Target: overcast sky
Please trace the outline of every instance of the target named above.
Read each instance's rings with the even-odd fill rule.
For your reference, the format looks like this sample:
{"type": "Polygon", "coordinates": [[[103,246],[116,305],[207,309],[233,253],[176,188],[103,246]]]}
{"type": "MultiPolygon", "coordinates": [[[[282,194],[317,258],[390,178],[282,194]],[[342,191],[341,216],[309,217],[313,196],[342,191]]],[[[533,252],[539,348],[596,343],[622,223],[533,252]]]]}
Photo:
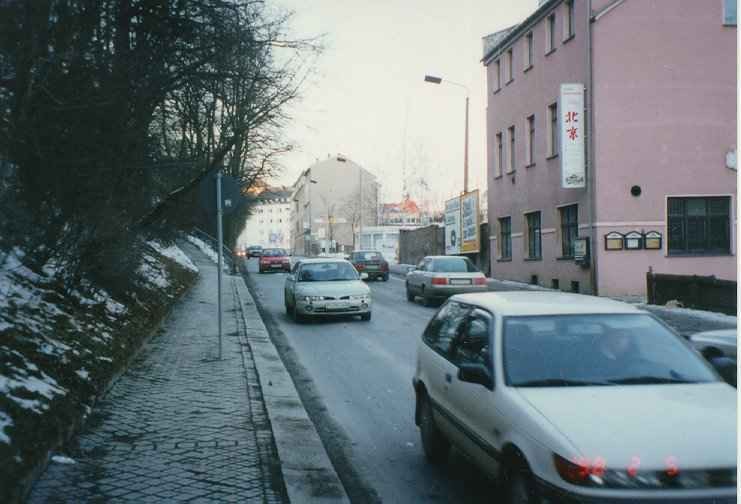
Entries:
{"type": "Polygon", "coordinates": [[[402,196],[404,148],[406,143],[406,177],[409,190],[414,198],[439,202],[460,192],[463,184],[463,170],[465,89],[449,85],[434,85],[422,82],[425,74],[434,74],[467,85],[470,90],[469,188],[485,190],[485,75],[482,63],[482,36],[520,22],[536,8],[537,0],[340,0],[274,0],[278,6],[296,11],[292,23],[294,37],[324,34],[326,49],[318,61],[316,76],[305,90],[303,100],[292,109],[294,120],[287,133],[298,145],[299,149],[282,159],[286,169],[276,182],[288,185],[294,182],[299,173],[315,161],[337,153],[343,154],[378,176],[382,184],[382,201],[398,201],[402,196]],[[422,178],[428,183],[429,191],[418,181],[422,178]]]}

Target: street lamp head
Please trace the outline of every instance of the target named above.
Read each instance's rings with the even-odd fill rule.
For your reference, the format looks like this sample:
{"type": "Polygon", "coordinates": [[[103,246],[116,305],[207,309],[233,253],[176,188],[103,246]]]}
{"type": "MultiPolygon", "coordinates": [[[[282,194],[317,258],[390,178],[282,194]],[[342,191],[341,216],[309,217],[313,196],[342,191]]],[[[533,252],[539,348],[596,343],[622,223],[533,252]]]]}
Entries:
{"type": "Polygon", "coordinates": [[[436,84],[440,84],[442,82],[442,78],[434,76],[429,75],[425,75],[424,81],[427,82],[436,84]]]}

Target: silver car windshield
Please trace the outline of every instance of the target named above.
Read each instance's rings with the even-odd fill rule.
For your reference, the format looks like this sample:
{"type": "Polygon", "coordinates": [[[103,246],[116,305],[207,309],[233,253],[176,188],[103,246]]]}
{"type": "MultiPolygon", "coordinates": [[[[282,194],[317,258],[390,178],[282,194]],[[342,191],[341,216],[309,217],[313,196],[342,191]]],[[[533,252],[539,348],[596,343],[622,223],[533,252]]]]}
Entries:
{"type": "Polygon", "coordinates": [[[711,382],[719,380],[707,364],[673,333],[649,315],[616,314],[612,315],[580,315],[509,317],[504,319],[503,347],[504,371],[507,384],[514,387],[545,387],[597,385],[626,385],[711,382]]]}
{"type": "Polygon", "coordinates": [[[354,268],[350,263],[338,262],[329,262],[325,263],[320,263],[306,264],[302,265],[299,275],[298,282],[316,282],[339,281],[344,281],[359,280],[358,274],[354,268]]]}

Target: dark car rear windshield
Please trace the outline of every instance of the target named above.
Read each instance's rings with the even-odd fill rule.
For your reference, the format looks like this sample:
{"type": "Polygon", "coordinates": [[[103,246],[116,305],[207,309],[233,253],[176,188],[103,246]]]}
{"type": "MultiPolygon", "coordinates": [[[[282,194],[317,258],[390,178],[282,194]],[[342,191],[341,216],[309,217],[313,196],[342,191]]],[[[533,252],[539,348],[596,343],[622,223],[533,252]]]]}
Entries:
{"type": "Polygon", "coordinates": [[[352,254],[352,259],[356,261],[375,261],[382,260],[382,256],[379,252],[375,252],[371,251],[372,252],[356,252],[352,254]]]}
{"type": "Polygon", "coordinates": [[[285,249],[267,249],[263,250],[263,256],[286,256],[287,254],[285,249]]]}
{"type": "Polygon", "coordinates": [[[467,258],[455,257],[448,258],[440,258],[432,260],[432,271],[437,272],[455,272],[459,273],[466,272],[471,273],[480,271],[467,258]]]}

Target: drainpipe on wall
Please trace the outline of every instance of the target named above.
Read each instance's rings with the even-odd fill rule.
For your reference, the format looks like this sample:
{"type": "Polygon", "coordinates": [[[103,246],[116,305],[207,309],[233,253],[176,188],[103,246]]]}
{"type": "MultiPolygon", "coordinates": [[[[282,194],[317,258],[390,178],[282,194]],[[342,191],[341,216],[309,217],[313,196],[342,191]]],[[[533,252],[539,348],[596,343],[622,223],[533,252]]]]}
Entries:
{"type": "Polygon", "coordinates": [[[586,5],[587,22],[586,33],[586,62],[587,74],[586,99],[588,114],[589,134],[586,146],[587,150],[587,171],[588,215],[590,235],[590,274],[593,294],[599,296],[597,264],[597,230],[594,225],[595,209],[595,185],[594,138],[595,132],[593,106],[593,79],[592,56],[592,0],[587,0],[586,5]]]}

